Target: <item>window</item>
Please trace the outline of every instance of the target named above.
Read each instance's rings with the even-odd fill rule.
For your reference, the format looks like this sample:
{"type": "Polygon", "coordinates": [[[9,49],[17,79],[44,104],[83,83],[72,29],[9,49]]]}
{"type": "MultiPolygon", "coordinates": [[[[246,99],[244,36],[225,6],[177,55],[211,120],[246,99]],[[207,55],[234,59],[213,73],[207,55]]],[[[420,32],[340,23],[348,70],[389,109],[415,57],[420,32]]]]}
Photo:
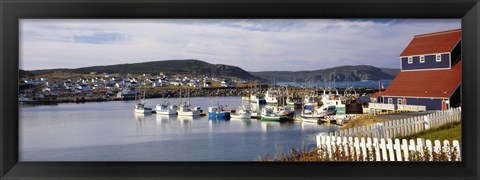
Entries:
{"type": "Polygon", "coordinates": [[[441,54],[436,54],[436,62],[441,62],[442,58],[441,54]]]}
{"type": "Polygon", "coordinates": [[[388,98],[388,104],[393,104],[393,99],[392,98],[388,98]]]}
{"type": "Polygon", "coordinates": [[[423,55],[419,57],[419,62],[421,63],[425,63],[425,56],[423,55]]]}
{"type": "Polygon", "coordinates": [[[398,105],[402,105],[403,103],[403,99],[397,99],[397,103],[398,105]]]}
{"type": "Polygon", "coordinates": [[[413,57],[408,57],[408,64],[412,64],[413,62],[413,57]]]}

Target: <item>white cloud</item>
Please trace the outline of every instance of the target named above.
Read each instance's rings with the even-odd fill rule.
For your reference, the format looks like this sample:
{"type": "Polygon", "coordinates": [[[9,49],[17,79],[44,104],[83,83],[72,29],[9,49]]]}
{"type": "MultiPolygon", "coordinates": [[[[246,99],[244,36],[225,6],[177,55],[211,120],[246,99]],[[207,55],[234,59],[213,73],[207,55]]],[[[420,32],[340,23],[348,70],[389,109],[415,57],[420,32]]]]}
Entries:
{"type": "Polygon", "coordinates": [[[366,64],[381,67],[398,68],[398,56],[415,34],[420,34],[451,29],[460,28],[460,20],[301,20],[21,20],[21,55],[20,68],[25,69],[71,68],[100,65],[104,65],[174,59],[197,59],[206,61],[210,63],[218,63],[238,66],[250,71],[279,70],[312,70],[344,65],[353,65],[366,64]]]}

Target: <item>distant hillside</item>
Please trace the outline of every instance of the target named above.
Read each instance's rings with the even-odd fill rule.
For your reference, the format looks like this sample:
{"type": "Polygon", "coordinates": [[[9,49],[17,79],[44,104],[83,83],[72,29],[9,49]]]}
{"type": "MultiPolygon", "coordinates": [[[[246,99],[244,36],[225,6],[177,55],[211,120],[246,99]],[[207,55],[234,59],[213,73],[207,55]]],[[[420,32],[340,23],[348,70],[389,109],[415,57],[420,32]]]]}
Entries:
{"type": "Polygon", "coordinates": [[[72,69],[58,69],[38,70],[23,72],[21,73],[35,75],[52,73],[61,71],[61,72],[84,73],[96,72],[101,73],[105,72],[108,73],[116,73],[125,74],[129,73],[134,74],[148,74],[157,75],[161,72],[169,74],[180,74],[203,75],[207,74],[211,76],[234,77],[246,80],[254,80],[265,81],[265,80],[252,75],[246,71],[238,67],[220,64],[210,64],[203,61],[195,60],[167,60],[163,61],[156,61],[140,63],[122,64],[103,66],[97,66],[72,69]]]}
{"type": "Polygon", "coordinates": [[[314,81],[321,81],[330,82],[334,80],[337,81],[349,81],[372,80],[385,80],[394,79],[395,77],[400,71],[399,69],[382,68],[378,68],[373,66],[363,65],[356,66],[343,66],[325,69],[321,70],[309,71],[274,71],[252,72],[249,73],[253,75],[270,81],[274,80],[277,82],[289,82],[293,81],[300,82],[313,80],[314,81]]]}

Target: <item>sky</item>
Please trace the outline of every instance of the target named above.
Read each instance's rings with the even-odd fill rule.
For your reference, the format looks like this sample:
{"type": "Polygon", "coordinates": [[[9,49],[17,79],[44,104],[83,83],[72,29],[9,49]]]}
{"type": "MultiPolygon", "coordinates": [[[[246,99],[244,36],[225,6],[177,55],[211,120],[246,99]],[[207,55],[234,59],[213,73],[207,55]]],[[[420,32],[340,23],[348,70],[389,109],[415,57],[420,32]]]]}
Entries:
{"type": "Polygon", "coordinates": [[[414,35],[461,28],[461,19],[150,19],[146,20],[130,19],[119,20],[107,19],[79,19],[75,20],[47,19],[23,19],[20,23],[20,68],[26,70],[62,68],[71,68],[178,59],[195,59],[214,64],[223,64],[237,66],[248,71],[291,71],[314,70],[346,65],[372,65],[378,67],[399,68],[399,55],[412,39],[414,35]]]}

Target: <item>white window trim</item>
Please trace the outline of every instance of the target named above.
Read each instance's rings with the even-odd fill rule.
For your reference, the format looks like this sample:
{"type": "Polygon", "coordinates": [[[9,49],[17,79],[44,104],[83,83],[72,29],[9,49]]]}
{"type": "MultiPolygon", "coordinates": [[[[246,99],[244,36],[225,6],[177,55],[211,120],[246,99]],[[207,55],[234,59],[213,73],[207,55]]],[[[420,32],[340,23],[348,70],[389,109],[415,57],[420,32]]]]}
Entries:
{"type": "Polygon", "coordinates": [[[425,63],[425,56],[423,55],[422,54],[419,58],[419,62],[421,63],[425,63]]]}
{"type": "Polygon", "coordinates": [[[397,103],[398,105],[402,105],[403,103],[403,99],[399,98],[398,100],[397,98],[397,103]]]}
{"type": "Polygon", "coordinates": [[[442,61],[442,57],[441,54],[436,54],[435,58],[436,60],[436,62],[441,62],[442,61]],[[437,58],[440,57],[440,59],[437,58]]]}
{"type": "Polygon", "coordinates": [[[411,56],[409,56],[407,62],[408,60],[408,64],[412,64],[413,62],[413,57],[411,56]]]}
{"type": "Polygon", "coordinates": [[[388,104],[393,104],[393,99],[392,98],[388,98],[388,104]]]}

